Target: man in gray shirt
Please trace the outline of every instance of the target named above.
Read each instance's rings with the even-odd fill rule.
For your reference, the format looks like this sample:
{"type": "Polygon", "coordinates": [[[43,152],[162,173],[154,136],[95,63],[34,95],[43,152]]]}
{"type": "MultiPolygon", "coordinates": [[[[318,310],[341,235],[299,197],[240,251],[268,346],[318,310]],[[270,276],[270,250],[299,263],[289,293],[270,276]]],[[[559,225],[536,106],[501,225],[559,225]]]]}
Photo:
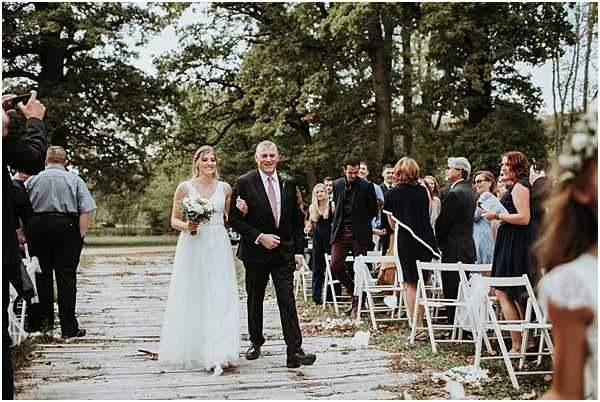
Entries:
{"type": "Polygon", "coordinates": [[[80,177],[66,170],[67,160],[65,150],[57,145],[47,149],[45,170],[36,176],[32,177],[25,183],[33,209],[33,215],[27,227],[27,236],[31,254],[38,257],[42,272],[36,276],[39,305],[30,310],[29,331],[54,329],[53,288],[53,270],[57,280],[59,314],[62,337],[67,338],[84,336],[86,332],[79,327],[75,314],[76,296],[76,272],[85,236],[90,224],[92,213],[96,205],[86,185],[80,177]]]}

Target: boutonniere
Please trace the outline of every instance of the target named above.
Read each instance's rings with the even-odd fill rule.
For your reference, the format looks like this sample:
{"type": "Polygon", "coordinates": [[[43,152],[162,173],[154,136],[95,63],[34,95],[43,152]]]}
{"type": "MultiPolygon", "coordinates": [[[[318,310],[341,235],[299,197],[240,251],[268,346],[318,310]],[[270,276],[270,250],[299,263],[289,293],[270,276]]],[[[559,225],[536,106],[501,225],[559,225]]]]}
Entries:
{"type": "Polygon", "coordinates": [[[286,182],[292,180],[291,176],[290,176],[285,172],[280,172],[282,173],[278,173],[279,179],[280,179],[282,184],[282,188],[285,189],[286,182]]]}

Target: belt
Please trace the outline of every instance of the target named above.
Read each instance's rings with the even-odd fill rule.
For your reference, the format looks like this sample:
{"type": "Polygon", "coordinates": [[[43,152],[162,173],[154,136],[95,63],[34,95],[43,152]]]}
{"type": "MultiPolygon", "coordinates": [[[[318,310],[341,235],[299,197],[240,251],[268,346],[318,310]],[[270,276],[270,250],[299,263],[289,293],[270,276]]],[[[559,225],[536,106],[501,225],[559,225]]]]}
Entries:
{"type": "Polygon", "coordinates": [[[79,215],[72,213],[52,212],[37,212],[33,213],[33,216],[54,216],[67,217],[76,219],[79,218],[79,215]]]}

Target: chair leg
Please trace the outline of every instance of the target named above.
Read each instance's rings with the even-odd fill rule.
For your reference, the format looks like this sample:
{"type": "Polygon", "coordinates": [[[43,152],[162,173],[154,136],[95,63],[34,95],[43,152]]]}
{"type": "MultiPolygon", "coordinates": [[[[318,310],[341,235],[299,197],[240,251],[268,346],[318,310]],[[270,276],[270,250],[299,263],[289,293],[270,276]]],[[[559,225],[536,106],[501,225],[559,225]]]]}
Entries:
{"type": "Polygon", "coordinates": [[[356,325],[359,325],[361,321],[362,309],[363,294],[363,290],[362,289],[358,297],[358,305],[356,317],[355,322],[356,325]]]}
{"type": "MultiPolygon", "coordinates": [[[[515,389],[520,389],[511,361],[509,357],[503,337],[497,321],[493,311],[489,311],[494,327],[494,331],[496,335],[499,344],[503,359],[509,375],[512,384],[515,389]]],[[[488,304],[488,308],[491,309],[491,308],[488,304]]]]}
{"type": "MultiPolygon", "coordinates": [[[[419,282],[417,282],[416,292],[415,299],[415,309],[418,310],[418,308],[421,302],[421,287],[419,286],[419,282]]],[[[411,328],[410,343],[413,344],[416,333],[417,328],[416,327],[416,322],[418,321],[413,320],[412,323],[411,328]]],[[[406,309],[406,314],[408,319],[410,320],[410,313],[408,310],[408,305],[405,300],[406,296],[405,297],[405,293],[403,290],[406,309]]],[[[409,320],[409,324],[411,324],[410,322],[409,320]]]]}
{"type": "Polygon", "coordinates": [[[367,290],[367,302],[369,305],[369,309],[372,325],[375,331],[378,329],[375,317],[374,309],[374,305],[373,298],[369,290],[367,290]]]}

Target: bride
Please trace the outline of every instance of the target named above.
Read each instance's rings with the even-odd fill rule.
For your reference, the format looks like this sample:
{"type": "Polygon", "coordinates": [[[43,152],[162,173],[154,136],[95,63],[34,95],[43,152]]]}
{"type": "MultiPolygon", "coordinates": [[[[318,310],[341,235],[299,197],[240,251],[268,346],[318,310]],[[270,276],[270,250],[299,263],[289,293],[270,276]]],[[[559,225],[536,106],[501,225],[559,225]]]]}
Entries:
{"type": "Polygon", "coordinates": [[[191,179],[179,184],[175,192],[171,220],[172,227],[181,232],[178,240],[160,342],[159,363],[181,365],[187,368],[197,367],[214,370],[215,375],[220,374],[233,363],[238,362],[240,346],[239,299],[234,258],[227,231],[224,226],[224,218],[227,219],[232,190],[229,184],[218,181],[218,161],[214,150],[209,146],[203,146],[195,152],[191,179]],[[188,193],[199,195],[208,200],[215,211],[207,224],[183,220],[181,202],[188,193]]]}

